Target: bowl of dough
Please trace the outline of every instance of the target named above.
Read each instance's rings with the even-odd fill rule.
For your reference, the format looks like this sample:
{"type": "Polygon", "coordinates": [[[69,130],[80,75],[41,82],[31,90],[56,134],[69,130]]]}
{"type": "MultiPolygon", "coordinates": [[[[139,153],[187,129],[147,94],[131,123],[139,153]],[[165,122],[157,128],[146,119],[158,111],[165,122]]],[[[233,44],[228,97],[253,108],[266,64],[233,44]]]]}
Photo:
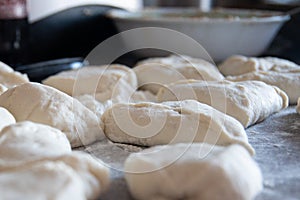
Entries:
{"type": "MultiPolygon", "coordinates": [[[[119,10],[112,10],[107,16],[114,20],[116,26],[120,32],[137,28],[153,27],[157,27],[169,29],[182,33],[190,37],[202,46],[216,62],[223,60],[231,55],[238,54],[249,56],[256,56],[261,54],[269,45],[280,28],[290,17],[284,13],[271,11],[232,9],[215,9],[209,12],[202,12],[196,9],[190,8],[151,8],[135,12],[130,12],[119,10]]],[[[144,34],[135,34],[132,41],[124,40],[126,47],[130,47],[139,41],[147,42],[144,44],[150,44],[146,48],[157,48],[150,45],[157,43],[153,40],[159,40],[158,44],[165,41],[169,43],[180,44],[180,49],[185,53],[189,51],[190,45],[173,36],[166,32],[162,34],[155,32],[155,29],[150,29],[144,34]]],[[[145,55],[149,57],[154,55],[145,55]]],[[[188,54],[192,56],[197,55],[188,54]]]]}

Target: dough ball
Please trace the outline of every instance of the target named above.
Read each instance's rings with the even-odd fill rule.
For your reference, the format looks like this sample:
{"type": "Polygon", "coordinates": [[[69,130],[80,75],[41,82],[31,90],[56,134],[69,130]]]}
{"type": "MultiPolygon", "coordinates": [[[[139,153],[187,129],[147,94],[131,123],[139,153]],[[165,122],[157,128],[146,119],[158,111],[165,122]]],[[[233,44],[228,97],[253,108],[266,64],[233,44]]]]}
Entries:
{"type": "Polygon", "coordinates": [[[0,187],[1,199],[28,199],[33,200],[46,199],[65,200],[63,199],[81,200],[86,199],[84,192],[84,186],[79,176],[70,167],[65,164],[61,162],[54,163],[52,162],[45,162],[33,166],[27,167],[21,167],[8,171],[0,172],[0,187]]]}
{"type": "Polygon", "coordinates": [[[296,109],[297,113],[299,113],[300,115],[300,98],[299,96],[296,109]]]}
{"type": "Polygon", "coordinates": [[[87,199],[97,199],[101,193],[107,189],[109,185],[110,181],[109,173],[109,168],[105,167],[101,160],[97,160],[90,155],[83,152],[73,151],[72,153],[66,154],[59,156],[53,157],[44,157],[30,161],[25,162],[17,164],[7,164],[1,167],[0,168],[0,173],[13,170],[17,170],[23,168],[31,168],[37,165],[42,165],[45,163],[49,163],[51,162],[55,164],[58,163],[63,163],[74,170],[81,180],[82,184],[83,182],[84,193],[87,199]]]}
{"type": "Polygon", "coordinates": [[[8,125],[16,123],[16,121],[13,115],[8,111],[5,108],[1,107],[0,108],[0,132],[5,126],[9,126],[8,125]]]}
{"type": "Polygon", "coordinates": [[[179,144],[153,147],[140,152],[131,154],[127,159],[125,163],[125,178],[130,191],[134,198],[142,200],[167,199],[171,200],[182,199],[207,199],[211,200],[230,199],[253,199],[262,189],[262,176],[259,167],[244,148],[239,145],[233,145],[226,147],[214,146],[203,143],[195,143],[193,144],[179,144]]]}
{"type": "Polygon", "coordinates": [[[0,85],[0,95],[5,92],[8,88],[1,84],[0,85]]]}
{"type": "Polygon", "coordinates": [[[273,71],[284,72],[300,72],[300,66],[290,61],[274,57],[263,57],[265,58],[248,57],[239,55],[235,55],[228,58],[222,63],[220,64],[219,69],[223,75],[227,76],[232,75],[230,76],[235,76],[258,71],[269,71],[269,70],[273,71]]]}
{"type": "Polygon", "coordinates": [[[101,193],[107,189],[110,183],[110,179],[109,168],[106,167],[101,160],[97,160],[90,155],[86,153],[80,152],[74,152],[74,151],[70,154],[64,155],[54,158],[44,159],[47,160],[51,160],[57,162],[62,162],[69,166],[78,174],[81,179],[83,183],[85,192],[85,196],[89,199],[97,199],[101,193]]]}
{"type": "Polygon", "coordinates": [[[0,133],[0,165],[5,165],[11,163],[18,163],[43,157],[50,156],[55,156],[71,152],[71,147],[69,142],[65,135],[60,131],[49,126],[26,121],[13,124],[5,127],[0,133]]]}
{"type": "Polygon", "coordinates": [[[18,122],[27,120],[43,124],[49,125],[58,129],[65,133],[69,140],[72,147],[76,147],[89,144],[98,140],[104,139],[105,137],[102,130],[102,121],[91,111],[84,106],[77,100],[51,87],[36,83],[27,83],[10,89],[0,96],[0,106],[4,107],[12,113],[18,122]]]}
{"type": "Polygon", "coordinates": [[[209,82],[193,80],[188,80],[186,81],[180,81],[161,88],[157,96],[158,102],[192,99],[196,100],[202,103],[207,104],[222,112],[227,114],[237,119],[245,127],[247,127],[263,120],[270,115],[283,109],[288,106],[288,98],[284,92],[277,87],[271,86],[259,81],[244,81],[240,82],[220,81],[213,81],[209,82]]]}
{"type": "Polygon", "coordinates": [[[14,87],[21,84],[29,82],[29,80],[26,74],[22,74],[19,72],[15,71],[7,65],[2,62],[0,62],[0,84],[8,88],[14,87]]]}
{"type": "Polygon", "coordinates": [[[134,70],[137,74],[139,87],[142,87],[143,89],[151,91],[155,95],[163,84],[168,84],[179,80],[190,79],[204,80],[209,81],[216,80],[220,80],[224,79],[223,75],[218,71],[217,67],[210,63],[202,59],[193,58],[188,56],[180,56],[172,55],[168,57],[154,58],[147,59],[140,62],[135,66],[134,70]]]}
{"type": "Polygon", "coordinates": [[[237,143],[242,145],[249,150],[252,155],[255,152],[248,142],[248,138],[242,125],[235,119],[218,111],[211,107],[193,100],[175,102],[166,102],[162,104],[154,103],[121,104],[116,104],[105,112],[102,117],[105,127],[104,131],[107,137],[114,142],[132,144],[146,146],[150,146],[173,143],[183,143],[203,142],[227,146],[228,145],[237,143]]]}
{"type": "Polygon", "coordinates": [[[86,94],[93,94],[98,101],[104,102],[111,99],[115,101],[127,101],[131,94],[137,87],[137,79],[135,74],[132,69],[122,65],[111,65],[107,66],[91,66],[69,71],[65,71],[58,74],[50,77],[43,81],[44,84],[54,87],[72,96],[80,96],[86,94]]]}
{"type": "Polygon", "coordinates": [[[292,104],[296,104],[297,100],[300,95],[300,72],[298,73],[287,73],[272,71],[256,71],[258,72],[254,72],[245,74],[238,76],[230,76],[226,78],[227,80],[232,81],[238,82],[241,81],[254,80],[261,81],[267,84],[271,85],[276,86],[285,92],[289,98],[289,103],[292,104]]]}

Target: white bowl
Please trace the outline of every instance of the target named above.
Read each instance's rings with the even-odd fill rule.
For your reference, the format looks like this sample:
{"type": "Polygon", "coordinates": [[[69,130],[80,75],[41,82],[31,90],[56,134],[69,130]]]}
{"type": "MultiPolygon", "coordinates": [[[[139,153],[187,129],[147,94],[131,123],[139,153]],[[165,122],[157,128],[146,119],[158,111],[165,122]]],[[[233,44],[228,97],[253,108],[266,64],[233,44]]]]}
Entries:
{"type": "MultiPolygon", "coordinates": [[[[278,31],[285,21],[289,20],[289,16],[284,13],[269,11],[226,9],[219,9],[206,13],[201,12],[195,9],[173,8],[163,8],[159,9],[147,9],[137,12],[130,12],[119,10],[113,10],[107,15],[113,19],[117,27],[120,32],[141,27],[161,27],[176,30],[189,36],[201,44],[213,59],[217,62],[222,60],[234,54],[240,54],[248,56],[258,56],[266,49],[271,42],[278,31]]],[[[144,36],[145,41],[151,32],[144,36]]]]}

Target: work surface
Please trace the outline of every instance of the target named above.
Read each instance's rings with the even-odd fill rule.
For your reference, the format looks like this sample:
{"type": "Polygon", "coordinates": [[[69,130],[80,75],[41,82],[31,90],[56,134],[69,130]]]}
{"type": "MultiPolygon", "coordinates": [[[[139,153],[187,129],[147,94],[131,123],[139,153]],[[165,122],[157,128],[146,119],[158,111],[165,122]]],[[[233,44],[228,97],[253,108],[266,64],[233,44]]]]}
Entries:
{"type": "MultiPolygon", "coordinates": [[[[251,127],[246,130],[250,142],[256,151],[255,160],[258,162],[263,174],[264,180],[264,190],[255,200],[283,200],[300,199],[300,115],[295,112],[295,105],[273,115],[262,122],[251,127]]],[[[101,159],[111,167],[112,173],[112,182],[108,191],[102,195],[99,199],[108,200],[122,199],[123,200],[131,200],[132,198],[129,193],[126,183],[123,177],[122,167],[125,160],[130,153],[131,152],[139,151],[142,148],[126,145],[118,145],[107,142],[100,142],[86,147],[85,150],[89,152],[93,155],[101,159]]]]}

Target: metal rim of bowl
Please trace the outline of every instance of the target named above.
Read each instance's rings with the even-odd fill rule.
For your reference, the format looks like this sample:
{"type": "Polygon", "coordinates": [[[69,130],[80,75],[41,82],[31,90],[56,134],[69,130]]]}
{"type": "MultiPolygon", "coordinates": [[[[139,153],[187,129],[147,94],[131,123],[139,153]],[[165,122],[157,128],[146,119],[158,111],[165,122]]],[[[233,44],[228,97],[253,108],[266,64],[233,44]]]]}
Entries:
{"type": "Polygon", "coordinates": [[[225,14],[246,13],[253,14],[253,17],[246,18],[234,16],[238,18],[224,18],[192,17],[150,17],[144,16],[143,18],[143,13],[158,13],[156,14],[165,13],[171,13],[180,14],[180,12],[201,12],[200,10],[193,8],[148,8],[141,11],[134,12],[130,12],[122,10],[112,10],[107,13],[107,17],[108,17],[114,20],[123,21],[141,22],[170,23],[267,23],[282,22],[290,20],[290,15],[282,12],[262,10],[257,10],[235,9],[216,9],[216,12],[221,12],[225,14]],[[258,16],[263,14],[270,16],[258,16]]]}

